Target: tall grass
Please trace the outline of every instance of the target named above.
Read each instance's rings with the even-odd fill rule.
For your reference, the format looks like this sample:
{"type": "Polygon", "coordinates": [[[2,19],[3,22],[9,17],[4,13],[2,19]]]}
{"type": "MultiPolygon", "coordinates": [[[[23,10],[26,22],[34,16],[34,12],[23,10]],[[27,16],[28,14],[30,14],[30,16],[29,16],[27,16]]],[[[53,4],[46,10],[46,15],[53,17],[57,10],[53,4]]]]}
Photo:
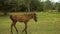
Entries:
{"type": "MultiPolygon", "coordinates": [[[[60,34],[60,13],[57,13],[57,12],[56,13],[53,12],[52,14],[51,12],[36,12],[37,13],[37,19],[38,19],[38,22],[36,22],[32,19],[28,22],[28,34],[60,34]]],[[[0,34],[12,34],[10,32],[11,27],[10,27],[12,22],[10,19],[9,16],[6,16],[4,17],[2,16],[0,17],[0,34]]],[[[17,22],[16,26],[17,26],[18,31],[20,32],[18,34],[25,34],[25,32],[22,33],[22,30],[24,29],[24,23],[21,22],[17,22]]],[[[13,29],[14,34],[17,34],[14,28],[13,29]]],[[[19,14],[25,14],[23,12],[20,12],[19,14]]],[[[13,14],[13,13],[10,13],[10,14],[13,14]]],[[[18,13],[17,14],[18,14],[18,13]]]]}

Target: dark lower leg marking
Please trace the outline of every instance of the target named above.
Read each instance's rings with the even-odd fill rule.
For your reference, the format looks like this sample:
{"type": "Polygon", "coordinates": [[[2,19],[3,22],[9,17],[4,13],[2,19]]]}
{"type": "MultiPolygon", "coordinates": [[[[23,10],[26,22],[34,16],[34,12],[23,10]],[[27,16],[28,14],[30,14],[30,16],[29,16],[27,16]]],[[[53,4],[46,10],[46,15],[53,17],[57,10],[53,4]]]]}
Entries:
{"type": "Polygon", "coordinates": [[[13,22],[11,25],[11,34],[13,34],[13,30],[12,32],[13,26],[13,22]]]}

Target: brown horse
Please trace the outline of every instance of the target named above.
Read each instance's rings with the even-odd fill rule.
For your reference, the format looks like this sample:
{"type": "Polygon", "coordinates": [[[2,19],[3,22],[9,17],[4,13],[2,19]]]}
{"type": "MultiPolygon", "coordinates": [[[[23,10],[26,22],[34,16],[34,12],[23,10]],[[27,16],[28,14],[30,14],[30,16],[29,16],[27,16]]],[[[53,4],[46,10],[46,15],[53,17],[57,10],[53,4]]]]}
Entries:
{"type": "Polygon", "coordinates": [[[11,29],[11,33],[13,34],[12,29],[14,25],[14,27],[16,30],[18,34],[18,31],[15,25],[16,25],[17,22],[23,22],[25,25],[25,27],[22,32],[25,32],[27,34],[27,22],[31,19],[32,19],[36,22],[37,22],[37,18],[35,13],[31,14],[26,14],[20,15],[14,14],[16,15],[10,15],[10,19],[12,20],[11,29]]]}

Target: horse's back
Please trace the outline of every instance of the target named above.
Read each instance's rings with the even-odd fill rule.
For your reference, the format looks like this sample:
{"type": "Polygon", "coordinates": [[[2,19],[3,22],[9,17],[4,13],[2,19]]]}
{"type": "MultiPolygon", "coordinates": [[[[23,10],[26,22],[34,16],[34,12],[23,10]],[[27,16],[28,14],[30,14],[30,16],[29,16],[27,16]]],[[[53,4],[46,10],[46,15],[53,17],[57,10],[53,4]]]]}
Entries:
{"type": "Polygon", "coordinates": [[[28,21],[29,20],[29,16],[28,18],[27,14],[20,15],[18,14],[13,14],[15,15],[11,15],[12,20],[23,21],[28,21]]]}

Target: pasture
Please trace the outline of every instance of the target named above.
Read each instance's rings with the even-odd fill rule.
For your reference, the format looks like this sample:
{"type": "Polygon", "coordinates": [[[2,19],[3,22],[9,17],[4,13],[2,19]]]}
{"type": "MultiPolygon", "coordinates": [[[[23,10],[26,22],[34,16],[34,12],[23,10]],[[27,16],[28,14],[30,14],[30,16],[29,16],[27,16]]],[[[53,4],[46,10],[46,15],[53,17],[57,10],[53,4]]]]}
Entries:
{"type": "MultiPolygon", "coordinates": [[[[38,21],[36,23],[32,18],[28,23],[28,30],[27,28],[28,34],[60,34],[60,13],[56,12],[35,12],[37,13],[37,17],[38,21]]],[[[11,34],[10,31],[11,27],[10,27],[12,22],[13,21],[11,21],[9,16],[0,16],[0,34],[11,34]]],[[[21,31],[24,29],[24,23],[19,23],[19,21],[16,25],[17,28],[19,32],[18,34],[24,34],[26,33],[21,31]]],[[[16,14],[24,14],[26,12],[22,13],[24,12],[20,12],[16,14]]],[[[17,34],[15,30],[16,29],[13,29],[13,33],[16,34],[17,34]]]]}

